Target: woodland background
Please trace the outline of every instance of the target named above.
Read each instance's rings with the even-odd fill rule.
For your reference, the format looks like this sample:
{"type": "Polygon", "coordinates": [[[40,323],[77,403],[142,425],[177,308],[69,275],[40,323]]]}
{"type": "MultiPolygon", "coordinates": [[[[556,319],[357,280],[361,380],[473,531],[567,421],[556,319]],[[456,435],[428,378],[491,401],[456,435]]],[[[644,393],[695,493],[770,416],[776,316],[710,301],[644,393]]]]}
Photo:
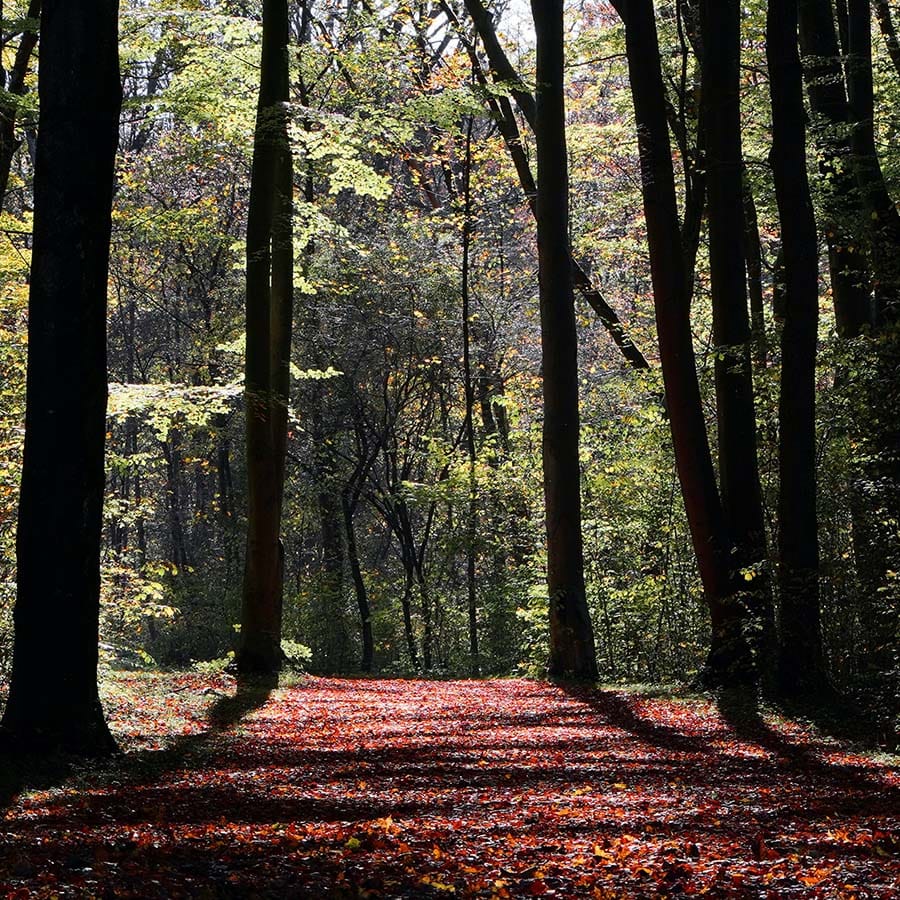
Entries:
{"type": "MultiPolygon", "coordinates": [[[[467,588],[474,571],[481,675],[535,674],[545,667],[548,640],[541,474],[541,381],[534,221],[491,106],[514,92],[479,75],[483,50],[460,3],[310,0],[292,4],[292,147],[295,159],[295,318],[284,534],[286,575],[283,648],[288,656],[314,673],[471,674],[467,588]],[[363,661],[360,603],[371,607],[375,656],[363,661]],[[461,300],[463,244],[467,244],[468,311],[461,300]]],[[[243,419],[244,243],[259,53],[258,5],[224,0],[122,0],[120,22],[124,103],[114,199],[109,315],[110,375],[101,637],[106,665],[219,668],[228,664],[239,617],[245,521],[243,419]]],[[[583,494],[587,590],[602,679],[619,682],[689,680],[700,671],[709,647],[709,624],[676,474],[658,359],[636,129],[621,20],[606,2],[580,2],[568,10],[566,50],[573,257],[625,327],[627,359],[589,304],[578,298],[583,494]]],[[[809,164],[821,235],[816,422],[822,625],[829,673],[850,695],[884,698],[897,667],[895,579],[873,585],[854,509],[870,449],[857,437],[872,413],[867,381],[880,376],[868,331],[838,328],[827,261],[831,189],[813,148],[809,164]]],[[[26,320],[36,105],[34,60],[14,84],[15,54],[30,35],[26,3],[4,4],[4,115],[15,144],[0,225],[0,676],[11,664],[15,523],[23,432],[26,320]]],[[[777,545],[780,236],[772,173],[765,2],[747,0],[741,17],[741,105],[756,431],[768,542],[777,545]]],[[[691,3],[657,3],[660,48],[682,202],[702,168],[698,57],[689,32],[691,3]]],[[[877,145],[886,186],[900,192],[898,43],[873,23],[877,145]]],[[[723,353],[713,340],[706,225],[700,219],[691,320],[705,410],[715,455],[714,362],[723,353]]],[[[525,84],[533,84],[533,38],[521,11],[494,4],[502,43],[525,84]]],[[[532,158],[531,134],[520,117],[522,148],[532,158]]],[[[742,572],[747,583],[767,575],[767,564],[742,572]]]]}

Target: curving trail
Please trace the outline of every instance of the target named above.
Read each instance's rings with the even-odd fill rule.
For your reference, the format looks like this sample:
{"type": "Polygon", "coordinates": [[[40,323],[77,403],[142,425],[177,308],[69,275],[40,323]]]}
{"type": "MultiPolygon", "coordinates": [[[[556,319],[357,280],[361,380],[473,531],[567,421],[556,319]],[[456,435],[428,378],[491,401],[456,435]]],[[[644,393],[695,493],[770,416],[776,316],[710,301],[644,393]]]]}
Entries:
{"type": "Polygon", "coordinates": [[[813,736],[795,725],[773,724],[753,711],[698,701],[655,700],[622,692],[571,690],[529,681],[448,682],[311,679],[294,688],[239,691],[224,676],[119,676],[107,689],[106,708],[127,755],[112,764],[76,772],[55,788],[23,794],[0,814],[0,897],[495,897],[896,897],[900,883],[900,771],[813,736]]]}

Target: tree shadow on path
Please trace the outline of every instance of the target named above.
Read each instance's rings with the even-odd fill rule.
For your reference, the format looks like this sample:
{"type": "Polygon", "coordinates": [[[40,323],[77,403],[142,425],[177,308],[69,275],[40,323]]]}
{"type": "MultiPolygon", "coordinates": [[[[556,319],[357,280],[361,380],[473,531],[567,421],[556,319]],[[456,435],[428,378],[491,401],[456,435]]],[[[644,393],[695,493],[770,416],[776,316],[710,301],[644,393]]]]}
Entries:
{"type": "MultiPolygon", "coordinates": [[[[865,765],[828,759],[826,754],[847,752],[846,748],[813,735],[805,735],[792,739],[767,723],[757,697],[752,693],[737,691],[720,691],[715,701],[721,720],[731,734],[721,736],[726,740],[734,739],[767,751],[770,756],[764,760],[725,757],[724,764],[733,767],[758,770],[758,775],[776,778],[783,774],[799,774],[831,786],[853,789],[886,802],[900,804],[900,788],[887,783],[876,771],[870,771],[865,765]]],[[[648,745],[668,752],[696,755],[698,765],[707,766],[722,755],[722,748],[705,736],[693,735],[670,725],[654,721],[641,715],[628,695],[577,685],[560,685],[567,695],[593,709],[608,723],[638,738],[648,745]]]]}
{"type": "Polygon", "coordinates": [[[112,772],[129,779],[137,779],[152,775],[158,777],[161,773],[183,765],[219,736],[238,724],[246,715],[265,705],[278,683],[277,677],[269,678],[240,676],[235,694],[218,698],[207,712],[208,729],[200,733],[179,737],[164,749],[119,753],[107,758],[88,760],[62,755],[53,755],[42,758],[0,750],[0,813],[12,806],[25,790],[49,790],[59,786],[69,778],[112,772]]]}

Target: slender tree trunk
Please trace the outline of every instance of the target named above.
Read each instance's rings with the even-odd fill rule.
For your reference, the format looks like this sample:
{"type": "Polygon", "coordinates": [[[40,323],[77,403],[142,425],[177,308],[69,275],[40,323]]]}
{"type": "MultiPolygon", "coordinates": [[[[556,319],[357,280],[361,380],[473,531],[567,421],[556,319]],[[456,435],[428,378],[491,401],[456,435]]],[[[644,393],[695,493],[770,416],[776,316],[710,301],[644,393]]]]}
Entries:
{"type": "Polygon", "coordinates": [[[701,8],[703,43],[702,74],[703,113],[706,151],[710,275],[714,341],[716,345],[715,374],[721,500],[735,553],[731,566],[748,571],[750,579],[741,599],[755,620],[754,633],[761,635],[757,649],[764,654],[773,636],[774,620],[767,574],[763,570],[766,558],[765,529],[757,453],[756,424],[751,362],[751,334],[745,272],[746,260],[744,247],[745,223],[740,107],[740,30],[741,8],[739,0],[703,0],[701,8]]]}
{"type": "Polygon", "coordinates": [[[183,508],[181,485],[182,477],[181,473],[182,465],[181,435],[177,429],[172,429],[168,438],[161,445],[166,463],[166,505],[170,542],[170,552],[169,557],[176,566],[183,568],[189,564],[182,514],[183,508]]]}
{"type": "Polygon", "coordinates": [[[288,132],[289,68],[287,0],[264,0],[262,54],[247,232],[247,329],[245,390],[248,482],[248,527],[242,609],[242,632],[237,661],[240,671],[270,674],[279,671],[281,660],[280,648],[284,563],[280,535],[285,467],[293,290],[292,199],[293,189],[292,162],[288,132]]]}
{"type": "Polygon", "coordinates": [[[735,601],[736,581],[731,561],[732,548],[714,474],[698,380],[690,317],[690,298],[681,243],[674,177],[653,0],[615,0],[626,27],[626,47],[638,133],[644,203],[659,344],[675,458],[693,544],[712,624],[712,646],[704,677],[713,684],[741,683],[753,677],[752,658],[746,643],[744,607],[735,601]]]}
{"type": "Polygon", "coordinates": [[[422,654],[423,670],[427,673],[433,669],[434,643],[434,607],[422,563],[417,561],[414,566],[415,574],[420,596],[423,625],[423,637],[422,654]]]}
{"type": "Polygon", "coordinates": [[[361,670],[367,673],[372,672],[374,664],[374,645],[371,609],[359,559],[354,520],[354,505],[347,496],[342,496],[342,505],[348,560],[358,608],[360,614],[362,645],[361,670]]]}
{"type": "Polygon", "coordinates": [[[861,204],[855,181],[848,133],[849,111],[831,0],[799,0],[799,30],[803,73],[810,105],[813,112],[813,134],[819,153],[819,169],[823,178],[825,219],[823,229],[826,238],[835,312],[839,334],[848,338],[856,337],[874,320],[869,287],[870,275],[859,235],[863,229],[861,204]]]}
{"type": "Polygon", "coordinates": [[[346,654],[346,649],[343,645],[344,626],[343,621],[343,599],[344,545],[341,533],[342,516],[340,496],[334,491],[330,479],[320,469],[318,475],[325,483],[318,497],[318,507],[322,554],[322,561],[318,583],[321,605],[322,625],[325,630],[325,652],[328,662],[327,670],[334,673],[340,671],[342,661],[346,654]]]}
{"type": "Polygon", "coordinates": [[[464,0],[466,8],[484,45],[493,76],[495,81],[504,85],[509,91],[532,130],[537,128],[537,102],[516,70],[511,64],[500,42],[490,14],[481,0],[464,0]]]}
{"type": "Polygon", "coordinates": [[[762,371],[766,368],[768,360],[768,351],[765,318],[765,309],[763,285],[763,265],[757,211],[752,189],[745,175],[743,181],[744,227],[747,279],[754,364],[762,371]]]}
{"type": "Polygon", "coordinates": [[[412,610],[411,606],[414,577],[414,569],[412,560],[407,558],[406,552],[403,550],[404,575],[405,573],[404,589],[401,600],[404,624],[404,631],[411,664],[414,670],[418,670],[419,664],[415,637],[412,620],[412,610]]]}
{"type": "MultiPolygon", "coordinates": [[[[466,0],[466,6],[487,52],[494,84],[516,87],[510,92],[533,131],[535,100],[505,54],[490,15],[480,0],[466,0]]],[[[537,188],[510,99],[489,89],[485,92],[488,108],[495,120],[516,172],[520,185],[530,209],[535,215],[537,188]]],[[[628,364],[634,369],[647,369],[650,365],[640,350],[630,338],[618,315],[592,282],[584,268],[572,257],[574,287],[595,313],[628,364]]],[[[489,87],[488,80],[479,60],[475,47],[464,36],[464,32],[457,16],[446,0],[441,1],[442,8],[459,33],[469,54],[476,80],[484,89],[489,87]]]]}
{"type": "Polygon", "coordinates": [[[900,43],[892,15],[889,0],[874,0],[875,9],[880,28],[886,44],[890,58],[898,74],[900,74],[900,43]]]}
{"type": "Polygon", "coordinates": [[[866,0],[847,0],[847,76],[851,126],[851,146],[858,185],[866,215],[873,268],[877,327],[873,344],[874,367],[866,375],[863,391],[867,411],[861,430],[863,463],[860,482],[856,486],[864,502],[863,539],[870,564],[861,575],[861,617],[868,645],[864,665],[879,700],[878,716],[889,723],[900,707],[900,615],[900,584],[895,573],[900,570],[900,538],[896,524],[900,521],[900,432],[897,410],[900,405],[900,214],[887,190],[875,142],[870,3],[866,0]]]}
{"type": "Polygon", "coordinates": [[[537,198],[537,225],[539,261],[544,414],[543,433],[543,456],[550,612],[550,676],[596,679],[597,667],[593,632],[586,600],[581,519],[579,444],[579,405],[577,339],[568,234],[568,180],[565,124],[563,0],[532,0],[537,40],[537,101],[536,128],[538,175],[537,198]]]}
{"type": "Polygon", "coordinates": [[[900,216],[886,186],[875,142],[872,60],[871,12],[869,0],[848,0],[847,84],[851,126],[850,143],[859,192],[866,215],[875,283],[876,321],[883,322],[888,318],[896,319],[900,296],[900,216]]]}
{"type": "Polygon", "coordinates": [[[470,667],[470,675],[477,676],[480,670],[478,634],[476,568],[477,501],[475,470],[477,460],[474,425],[474,388],[471,363],[469,270],[472,226],[471,177],[472,154],[471,149],[474,118],[470,116],[467,123],[463,183],[462,271],[461,279],[463,357],[463,366],[465,401],[465,438],[468,461],[468,514],[466,524],[466,577],[470,667]]]}
{"type": "Polygon", "coordinates": [[[779,560],[778,579],[780,591],[778,665],[778,686],[781,691],[793,695],[822,687],[826,680],[820,628],[818,536],[816,510],[816,461],[815,376],[818,316],[818,258],[817,235],[807,174],[806,141],[802,70],[797,39],[798,13],[797,0],[771,0],[768,11],[767,46],[773,121],[773,139],[770,157],[779,212],[784,260],[784,318],[781,341],[781,389],[779,411],[779,560]]]}
{"type": "MultiPolygon", "coordinates": [[[[0,208],[2,208],[8,187],[13,158],[21,143],[16,137],[15,128],[18,109],[17,98],[24,96],[26,92],[25,82],[31,57],[37,44],[38,36],[37,30],[27,30],[22,34],[12,67],[3,85],[4,92],[0,97],[0,208]]],[[[31,0],[27,13],[28,19],[37,20],[41,14],[41,0],[31,0]]]]}
{"type": "Polygon", "coordinates": [[[97,684],[100,559],[107,398],[106,335],[107,287],[112,195],[121,93],[118,62],[117,5],[113,0],[87,0],[80,4],[46,0],[41,21],[40,134],[36,160],[34,237],[30,288],[26,431],[17,542],[18,578],[13,669],[2,733],[12,748],[64,749],[81,753],[103,753],[115,749],[99,701],[97,684]]]}

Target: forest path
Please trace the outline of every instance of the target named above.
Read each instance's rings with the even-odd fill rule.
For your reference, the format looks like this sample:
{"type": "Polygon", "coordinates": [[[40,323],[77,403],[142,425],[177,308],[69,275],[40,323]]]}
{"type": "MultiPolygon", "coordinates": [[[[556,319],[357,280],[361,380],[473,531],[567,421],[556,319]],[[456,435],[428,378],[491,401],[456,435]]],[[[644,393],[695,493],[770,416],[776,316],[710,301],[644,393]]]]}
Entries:
{"type": "Polygon", "coordinates": [[[281,690],[234,693],[233,682],[221,676],[127,675],[107,684],[105,701],[113,728],[129,753],[111,765],[80,771],[59,787],[21,795],[0,820],[0,897],[83,896],[147,897],[649,897],[658,896],[895,897],[900,883],[900,769],[846,751],[793,725],[768,723],[752,711],[704,702],[654,699],[627,693],[564,688],[523,680],[447,682],[315,679],[281,690]]]}

